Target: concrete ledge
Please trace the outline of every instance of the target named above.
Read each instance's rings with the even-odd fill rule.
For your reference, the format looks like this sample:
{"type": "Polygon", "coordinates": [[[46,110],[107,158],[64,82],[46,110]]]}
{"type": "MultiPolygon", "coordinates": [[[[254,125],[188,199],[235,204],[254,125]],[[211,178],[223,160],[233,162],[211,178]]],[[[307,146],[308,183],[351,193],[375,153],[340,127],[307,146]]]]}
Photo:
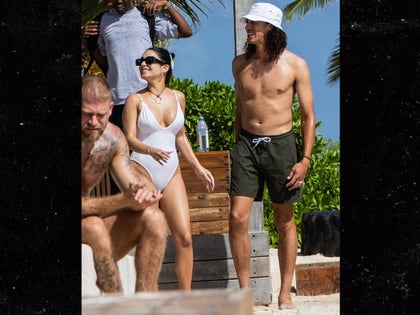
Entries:
{"type": "Polygon", "coordinates": [[[300,249],[298,249],[297,256],[296,264],[298,265],[307,264],[321,263],[338,262],[340,261],[340,257],[337,256],[333,257],[328,257],[321,254],[311,255],[302,255],[300,249]]]}
{"type": "Polygon", "coordinates": [[[86,298],[82,300],[82,313],[85,315],[126,315],[130,314],[147,315],[182,315],[191,314],[214,315],[252,315],[252,295],[251,290],[211,289],[205,290],[183,291],[170,291],[154,293],[139,293],[131,295],[115,294],[110,294],[95,298],[86,298]]]}

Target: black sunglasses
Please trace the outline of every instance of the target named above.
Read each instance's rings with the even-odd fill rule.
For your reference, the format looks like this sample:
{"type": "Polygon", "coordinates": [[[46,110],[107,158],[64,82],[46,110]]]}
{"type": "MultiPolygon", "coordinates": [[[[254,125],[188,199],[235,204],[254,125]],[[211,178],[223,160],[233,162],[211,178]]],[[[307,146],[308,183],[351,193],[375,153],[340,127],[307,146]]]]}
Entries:
{"type": "Polygon", "coordinates": [[[140,66],[143,61],[147,64],[145,65],[150,65],[156,63],[162,64],[162,65],[166,63],[163,61],[153,56],[149,56],[147,57],[138,59],[135,61],[136,65],[136,66],[140,66]]]}

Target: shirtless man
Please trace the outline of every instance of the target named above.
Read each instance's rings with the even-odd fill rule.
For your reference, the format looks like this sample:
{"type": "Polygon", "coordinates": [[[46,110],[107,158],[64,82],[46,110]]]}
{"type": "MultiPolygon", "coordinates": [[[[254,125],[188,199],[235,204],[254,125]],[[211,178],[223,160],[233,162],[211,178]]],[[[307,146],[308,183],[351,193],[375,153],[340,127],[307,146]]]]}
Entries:
{"type": "Polygon", "coordinates": [[[273,207],[276,227],[279,234],[279,265],[281,276],[281,286],[278,298],[279,309],[294,308],[290,292],[296,260],[297,246],[297,237],[293,214],[292,203],[300,200],[302,187],[310,161],[315,135],[315,117],[309,71],[305,60],[286,49],[286,35],[281,27],[282,11],[272,4],[264,3],[256,3],[251,8],[249,13],[242,18],[246,25],[247,41],[245,54],[235,57],[232,63],[232,70],[235,81],[237,101],[236,126],[237,140],[231,153],[232,165],[231,182],[230,244],[241,289],[250,287],[250,242],[248,232],[249,219],[253,201],[262,199],[264,182],[267,183],[273,207]],[[303,155],[298,157],[295,138],[292,129],[292,103],[296,92],[299,98],[303,139],[303,155]]]}
{"type": "Polygon", "coordinates": [[[108,83],[98,76],[89,75],[82,78],[82,112],[81,117],[82,143],[82,243],[88,244],[92,248],[97,279],[97,285],[102,292],[122,292],[123,290],[116,262],[127,254],[132,248],[136,247],[135,261],[136,273],[136,291],[158,291],[157,282],[161,267],[165,249],[166,235],[166,224],[163,214],[157,206],[158,200],[163,196],[148,182],[131,167],[128,146],[125,137],[120,129],[108,121],[111,114],[113,105],[108,83]],[[103,197],[90,197],[91,191],[100,181],[106,170],[110,170],[113,177],[122,192],[114,195],[103,197]]]}

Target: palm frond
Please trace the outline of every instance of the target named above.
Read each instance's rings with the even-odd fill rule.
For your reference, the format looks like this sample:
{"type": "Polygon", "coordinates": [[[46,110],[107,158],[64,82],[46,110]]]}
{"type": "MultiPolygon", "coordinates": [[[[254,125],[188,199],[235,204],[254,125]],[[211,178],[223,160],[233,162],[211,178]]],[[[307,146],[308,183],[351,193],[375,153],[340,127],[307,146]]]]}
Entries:
{"type": "MultiPolygon", "coordinates": [[[[198,26],[202,24],[201,23],[198,13],[202,13],[206,17],[208,17],[208,13],[211,13],[211,6],[221,5],[224,9],[225,7],[223,0],[196,0],[192,1],[188,0],[171,0],[171,2],[190,18],[194,26],[198,26]]],[[[106,10],[109,0],[82,0],[82,25],[84,25],[87,21],[92,20],[96,16],[105,10],[106,10]]],[[[140,5],[145,0],[133,0],[133,5],[140,5]]]]}
{"type": "Polygon", "coordinates": [[[330,56],[328,62],[328,70],[327,68],[328,82],[327,80],[328,85],[333,85],[337,83],[339,81],[340,77],[340,44],[337,44],[330,56]]]}
{"type": "Polygon", "coordinates": [[[106,5],[100,0],[82,0],[81,3],[81,22],[83,26],[86,22],[91,20],[105,10],[106,10],[106,5]]]}
{"type": "Polygon", "coordinates": [[[174,0],[171,2],[177,6],[177,7],[191,18],[193,25],[197,26],[201,24],[200,20],[197,13],[198,11],[202,13],[205,17],[208,17],[208,12],[212,13],[210,5],[215,6],[219,4],[224,8],[225,8],[223,0],[219,0],[215,1],[211,0],[208,0],[204,2],[200,0],[191,1],[181,0],[174,0]],[[197,11],[194,10],[193,7],[196,8],[197,11]],[[190,2],[191,4],[187,3],[190,2]]]}
{"type": "Polygon", "coordinates": [[[295,0],[287,5],[283,10],[284,16],[285,21],[290,21],[293,17],[297,16],[298,17],[303,17],[314,8],[323,8],[331,3],[337,1],[335,0],[295,0]]]}

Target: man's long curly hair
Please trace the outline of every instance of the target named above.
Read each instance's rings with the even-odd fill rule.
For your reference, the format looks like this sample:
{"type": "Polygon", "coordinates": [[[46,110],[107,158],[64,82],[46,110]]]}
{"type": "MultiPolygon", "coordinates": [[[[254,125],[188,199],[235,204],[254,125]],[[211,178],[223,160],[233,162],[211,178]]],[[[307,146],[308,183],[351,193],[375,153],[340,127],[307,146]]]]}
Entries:
{"type": "MultiPolygon", "coordinates": [[[[267,34],[266,43],[265,49],[269,57],[269,62],[274,62],[285,49],[287,45],[287,36],[285,32],[277,27],[273,27],[267,34]]],[[[245,51],[245,56],[247,60],[255,53],[256,49],[256,45],[247,43],[246,42],[244,47],[245,51]]]]}

